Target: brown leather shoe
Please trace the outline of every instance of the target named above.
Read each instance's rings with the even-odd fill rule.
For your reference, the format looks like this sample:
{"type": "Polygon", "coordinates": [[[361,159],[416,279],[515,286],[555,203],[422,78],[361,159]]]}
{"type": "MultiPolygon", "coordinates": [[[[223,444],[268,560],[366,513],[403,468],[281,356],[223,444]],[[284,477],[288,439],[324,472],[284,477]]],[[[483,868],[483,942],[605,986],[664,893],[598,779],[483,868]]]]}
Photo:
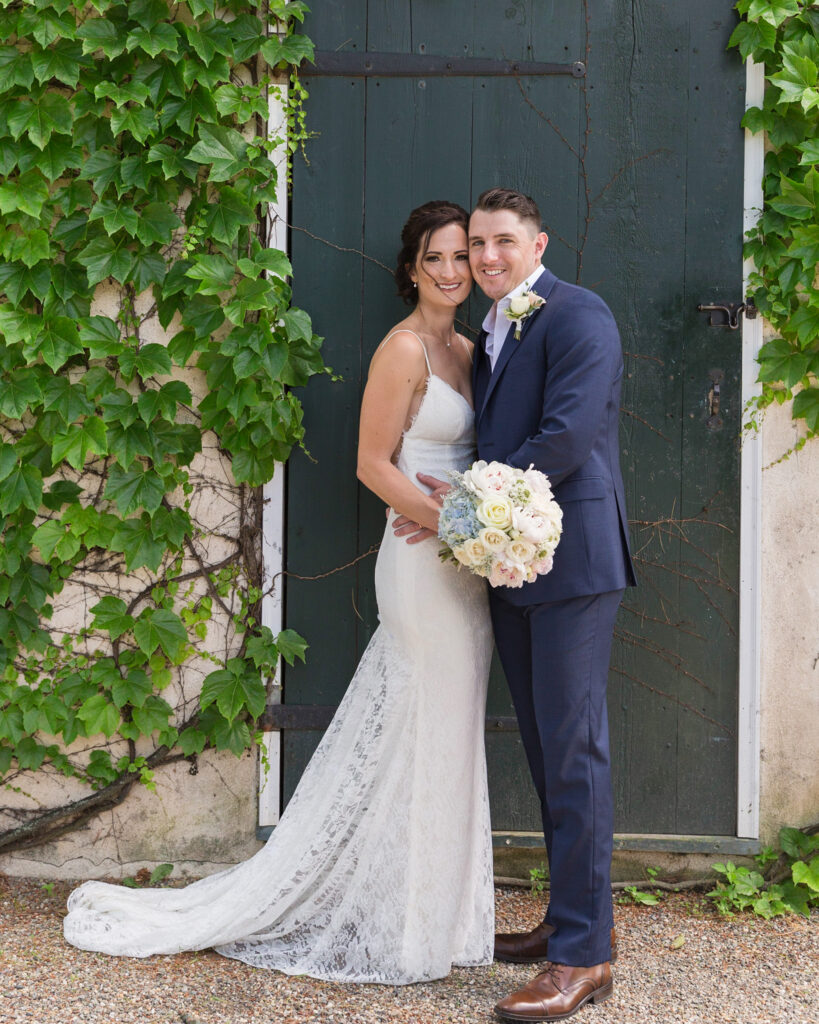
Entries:
{"type": "MultiPolygon", "coordinates": [[[[527,933],[495,934],[494,958],[500,961],[520,964],[541,963],[548,961],[548,938],[556,929],[552,926],[543,922],[527,933]]],[[[617,959],[617,945],[616,930],[611,928],[611,953],[609,962],[614,963],[617,959]]]]}
{"type": "Polygon", "coordinates": [[[503,999],[496,1005],[495,1010],[500,1018],[507,1021],[545,1022],[562,1020],[572,1015],[588,1002],[597,1003],[604,1001],[612,994],[613,986],[610,964],[606,962],[592,967],[575,967],[559,964],[551,964],[522,989],[503,999]]]}

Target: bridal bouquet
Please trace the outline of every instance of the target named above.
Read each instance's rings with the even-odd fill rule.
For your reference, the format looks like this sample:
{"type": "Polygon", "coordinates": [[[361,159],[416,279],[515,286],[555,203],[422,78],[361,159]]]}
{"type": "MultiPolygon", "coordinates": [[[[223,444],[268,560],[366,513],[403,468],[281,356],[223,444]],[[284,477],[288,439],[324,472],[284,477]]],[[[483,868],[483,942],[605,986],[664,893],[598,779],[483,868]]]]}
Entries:
{"type": "Polygon", "coordinates": [[[561,536],[562,510],[554,499],[547,476],[531,467],[524,471],[501,463],[479,460],[463,473],[450,473],[454,487],[444,496],[439,522],[439,538],[446,544],[439,554],[443,560],[451,560],[488,579],[490,585],[518,588],[551,570],[554,551],[561,536]]]}

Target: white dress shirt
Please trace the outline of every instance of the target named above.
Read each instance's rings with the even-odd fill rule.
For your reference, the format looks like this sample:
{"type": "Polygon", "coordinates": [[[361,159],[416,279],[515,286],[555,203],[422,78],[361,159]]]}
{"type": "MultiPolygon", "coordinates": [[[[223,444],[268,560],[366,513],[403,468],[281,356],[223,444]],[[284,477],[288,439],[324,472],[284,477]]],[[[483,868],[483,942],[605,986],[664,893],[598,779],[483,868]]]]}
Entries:
{"type": "Polygon", "coordinates": [[[512,298],[528,292],[543,272],[545,268],[541,263],[524,281],[506,295],[493,304],[483,322],[482,327],[487,333],[485,345],[485,350],[490,359],[491,367],[493,371],[510,328],[514,324],[504,315],[511,303],[512,298]]]}

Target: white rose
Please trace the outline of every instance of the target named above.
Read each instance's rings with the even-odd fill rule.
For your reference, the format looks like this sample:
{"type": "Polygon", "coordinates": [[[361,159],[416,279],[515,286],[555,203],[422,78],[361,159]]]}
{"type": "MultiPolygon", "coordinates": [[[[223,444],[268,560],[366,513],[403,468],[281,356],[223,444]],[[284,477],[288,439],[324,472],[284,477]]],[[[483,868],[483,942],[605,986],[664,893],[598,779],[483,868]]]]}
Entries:
{"type": "Polygon", "coordinates": [[[488,552],[480,537],[469,539],[461,546],[467,560],[464,564],[473,565],[480,562],[487,557],[488,552]]]}
{"type": "Polygon", "coordinates": [[[526,313],[530,308],[530,302],[527,294],[511,297],[509,309],[512,314],[518,315],[526,313]]]}
{"type": "Polygon", "coordinates": [[[512,524],[512,507],[509,501],[501,495],[485,498],[476,508],[475,513],[479,521],[485,525],[506,529],[512,524]]]}
{"type": "Polygon", "coordinates": [[[503,530],[492,527],[487,527],[479,532],[477,540],[481,543],[486,553],[499,553],[505,550],[507,542],[507,537],[503,530]]]}
{"type": "Polygon", "coordinates": [[[508,559],[518,565],[524,566],[536,555],[536,549],[535,545],[523,539],[519,539],[513,541],[507,545],[506,552],[508,559]]]}
{"type": "Polygon", "coordinates": [[[466,545],[462,545],[452,549],[452,553],[459,563],[468,567],[470,565],[470,561],[466,551],[466,545]]]}

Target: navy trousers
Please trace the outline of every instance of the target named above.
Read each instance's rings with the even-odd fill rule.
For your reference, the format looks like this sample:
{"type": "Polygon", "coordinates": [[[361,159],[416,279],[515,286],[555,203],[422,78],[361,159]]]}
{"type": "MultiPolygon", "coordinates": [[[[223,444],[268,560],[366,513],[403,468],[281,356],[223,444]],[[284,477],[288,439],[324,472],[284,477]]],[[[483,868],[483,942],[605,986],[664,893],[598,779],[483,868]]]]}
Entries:
{"type": "Polygon", "coordinates": [[[490,589],[490,605],[497,648],[508,680],[531,773],[540,799],[550,875],[550,900],[546,920],[557,929],[549,940],[549,960],[574,966],[590,966],[610,960],[610,930],[613,924],[610,873],[613,832],[613,798],[611,782],[606,688],[614,623],[623,590],[528,606],[513,606],[490,589]]]}

